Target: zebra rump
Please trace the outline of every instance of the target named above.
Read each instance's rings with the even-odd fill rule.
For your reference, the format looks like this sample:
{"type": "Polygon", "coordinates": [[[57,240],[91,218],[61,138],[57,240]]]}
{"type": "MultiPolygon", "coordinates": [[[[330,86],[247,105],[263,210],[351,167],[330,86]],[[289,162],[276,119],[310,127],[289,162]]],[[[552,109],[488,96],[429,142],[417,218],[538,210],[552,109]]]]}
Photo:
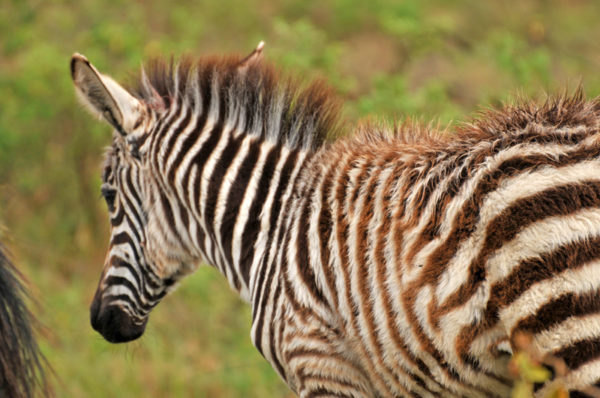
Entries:
{"type": "Polygon", "coordinates": [[[35,327],[36,321],[26,305],[25,300],[28,294],[23,282],[23,277],[9,259],[4,246],[0,242],[0,397],[18,398],[35,396],[39,393],[44,396],[50,395],[45,378],[44,366],[45,360],[40,352],[35,337],[35,327]]]}

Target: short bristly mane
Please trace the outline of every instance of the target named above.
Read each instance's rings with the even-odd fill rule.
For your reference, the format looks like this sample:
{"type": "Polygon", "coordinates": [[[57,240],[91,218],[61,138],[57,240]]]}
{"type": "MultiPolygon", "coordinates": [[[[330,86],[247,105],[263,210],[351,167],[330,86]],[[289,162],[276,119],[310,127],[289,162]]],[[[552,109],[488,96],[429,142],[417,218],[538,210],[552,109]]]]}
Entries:
{"type": "MultiPolygon", "coordinates": [[[[357,134],[351,140],[355,145],[389,149],[393,148],[406,152],[418,153],[424,156],[438,156],[440,152],[468,151],[474,145],[495,145],[492,143],[534,140],[540,142],[556,140],[557,132],[564,141],[575,140],[572,134],[580,128],[596,130],[600,127],[600,97],[588,101],[581,86],[571,94],[565,93],[548,96],[545,101],[541,102],[518,98],[514,101],[499,108],[490,108],[481,110],[472,118],[453,127],[449,126],[442,128],[409,120],[389,126],[385,124],[369,122],[362,123],[356,130],[357,134]]],[[[341,149],[348,143],[341,143],[341,149]]]]}
{"type": "Polygon", "coordinates": [[[542,103],[524,99],[518,99],[512,104],[506,105],[499,109],[492,109],[481,111],[477,117],[470,122],[465,124],[458,129],[458,134],[472,135],[481,140],[489,137],[493,137],[510,132],[519,132],[529,127],[534,126],[557,129],[564,131],[575,127],[584,126],[595,130],[600,124],[600,98],[595,98],[591,100],[586,99],[585,93],[581,85],[571,95],[566,92],[556,95],[551,95],[542,103]]]}
{"type": "Polygon", "coordinates": [[[184,56],[178,60],[157,58],[149,61],[143,69],[137,85],[132,91],[140,98],[151,104],[158,93],[167,109],[174,103],[183,103],[193,107],[199,105],[203,112],[216,106],[227,111],[218,113],[226,124],[237,125],[238,129],[291,147],[312,150],[319,148],[327,138],[336,135],[339,128],[339,106],[331,90],[321,81],[316,81],[306,86],[277,72],[274,67],[263,61],[241,64],[243,60],[240,56],[194,58],[190,56],[184,56]],[[218,105],[213,99],[218,97],[218,105]]]}

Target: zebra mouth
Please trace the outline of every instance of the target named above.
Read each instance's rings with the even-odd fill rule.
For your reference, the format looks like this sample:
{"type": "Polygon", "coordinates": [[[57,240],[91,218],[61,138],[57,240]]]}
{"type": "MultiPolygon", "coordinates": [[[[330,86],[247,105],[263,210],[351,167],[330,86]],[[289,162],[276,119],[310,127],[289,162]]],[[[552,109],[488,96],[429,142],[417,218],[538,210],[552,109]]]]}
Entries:
{"type": "Polygon", "coordinates": [[[137,323],[129,314],[122,310],[119,306],[113,305],[102,307],[94,300],[90,312],[90,318],[93,329],[100,333],[108,342],[115,343],[122,343],[134,340],[142,336],[145,330],[147,319],[141,323],[137,323]]]}

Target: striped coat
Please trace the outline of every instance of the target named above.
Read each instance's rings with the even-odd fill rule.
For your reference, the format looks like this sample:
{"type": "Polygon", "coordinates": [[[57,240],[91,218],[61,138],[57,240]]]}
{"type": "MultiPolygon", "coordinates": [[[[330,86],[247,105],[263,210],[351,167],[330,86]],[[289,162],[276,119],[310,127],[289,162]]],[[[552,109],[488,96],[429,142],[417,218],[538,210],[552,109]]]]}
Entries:
{"type": "Polygon", "coordinates": [[[85,58],[75,54],[70,68],[82,101],[116,129],[103,174],[103,193],[108,203],[112,227],[111,245],[91,311],[92,326],[111,342],[134,340],[143,333],[150,309],[203,260],[217,267],[253,309],[252,340],[267,360],[300,397],[334,396],[345,397],[468,397],[509,396],[512,382],[506,368],[519,333],[530,333],[534,350],[563,360],[571,371],[535,388],[540,397],[560,383],[570,389],[573,398],[600,381],[599,263],[600,215],[600,101],[586,101],[581,92],[548,100],[545,104],[524,104],[488,113],[455,132],[443,133],[406,125],[388,133],[385,128],[365,126],[356,135],[328,144],[323,137],[335,127],[335,108],[322,84],[303,89],[281,78],[259,60],[261,46],[247,58],[186,60],[177,65],[159,63],[142,75],[139,89],[128,91],[93,68],[85,58]]]}
{"type": "MultiPolygon", "coordinates": [[[[507,396],[512,383],[506,369],[515,337],[520,332],[532,334],[535,350],[561,358],[572,372],[562,381],[567,388],[581,389],[600,380],[600,245],[600,140],[597,102],[585,102],[580,92],[575,97],[554,99],[541,106],[523,105],[489,113],[457,133],[442,135],[405,126],[392,138],[371,127],[358,138],[347,139],[319,151],[301,175],[286,219],[287,233],[281,241],[280,275],[287,306],[292,302],[293,314],[307,312],[305,318],[293,319],[292,336],[299,330],[326,329],[336,333],[320,336],[300,349],[285,347],[280,354],[288,364],[315,372],[309,383],[325,384],[317,357],[328,355],[331,368],[342,369],[343,381],[330,389],[338,392],[364,378],[364,395],[429,396],[507,396]],[[334,356],[330,347],[337,346],[334,356]]],[[[286,335],[272,325],[268,336],[284,342],[286,335]]],[[[264,307],[273,305],[275,299],[262,301],[264,307]]],[[[547,386],[539,391],[540,396],[552,389],[547,386]]]]}

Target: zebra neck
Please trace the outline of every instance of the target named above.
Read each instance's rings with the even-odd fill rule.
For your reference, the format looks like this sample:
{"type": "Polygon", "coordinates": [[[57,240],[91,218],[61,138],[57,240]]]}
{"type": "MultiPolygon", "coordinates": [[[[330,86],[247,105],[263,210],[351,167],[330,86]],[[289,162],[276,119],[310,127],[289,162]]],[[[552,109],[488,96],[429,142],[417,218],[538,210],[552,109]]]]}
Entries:
{"type": "Polygon", "coordinates": [[[172,113],[163,119],[164,129],[159,127],[156,134],[147,142],[150,167],[162,193],[152,205],[163,209],[165,223],[174,226],[165,235],[163,241],[181,242],[181,251],[195,262],[204,261],[216,267],[228,280],[232,288],[249,302],[253,296],[253,286],[269,260],[277,231],[282,229],[284,205],[290,198],[303,165],[313,156],[314,149],[304,148],[289,141],[271,138],[281,135],[276,132],[263,135],[246,131],[248,126],[243,115],[225,117],[214,111],[199,114],[189,107],[174,107],[172,113]]]}
{"type": "Polygon", "coordinates": [[[257,277],[268,265],[270,253],[275,241],[276,232],[282,229],[286,204],[290,200],[299,174],[303,165],[310,156],[309,152],[298,149],[291,149],[281,144],[276,144],[251,135],[241,134],[228,137],[222,145],[217,145],[202,174],[200,190],[200,206],[201,222],[206,235],[203,251],[208,262],[218,268],[228,280],[231,287],[238,292],[244,300],[251,301],[257,277]]]}

